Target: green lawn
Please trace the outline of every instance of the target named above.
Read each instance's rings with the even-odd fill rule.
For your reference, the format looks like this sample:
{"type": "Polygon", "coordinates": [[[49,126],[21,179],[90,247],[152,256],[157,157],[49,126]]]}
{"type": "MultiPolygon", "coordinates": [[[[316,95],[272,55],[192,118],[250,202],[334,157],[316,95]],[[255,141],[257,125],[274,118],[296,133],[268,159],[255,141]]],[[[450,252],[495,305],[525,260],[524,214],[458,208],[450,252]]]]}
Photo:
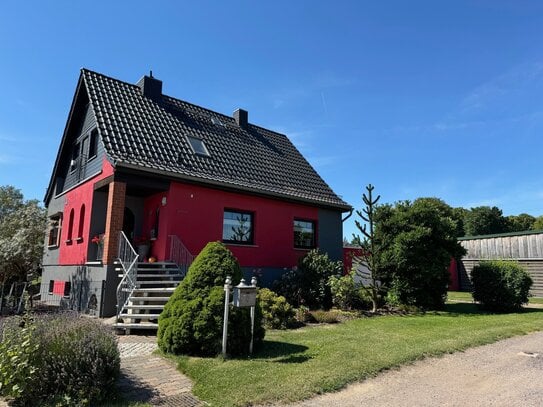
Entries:
{"type": "Polygon", "coordinates": [[[306,327],[298,330],[280,331],[268,331],[263,348],[250,359],[237,359],[225,360],[215,358],[178,357],[179,368],[194,380],[194,393],[200,398],[215,406],[240,406],[279,401],[294,401],[311,397],[315,394],[337,390],[352,382],[372,376],[383,370],[429,356],[452,352],[495,341],[504,338],[543,329],[543,310],[531,309],[520,313],[493,315],[479,312],[473,304],[447,304],[447,311],[422,315],[377,317],[352,320],[341,324],[306,327]]]}
{"type": "Polygon", "coordinates": [[[449,291],[448,290],[447,297],[448,301],[457,302],[473,302],[473,300],[471,292],[470,292],[449,291]]]}
{"type": "MultiPolygon", "coordinates": [[[[472,296],[470,292],[449,291],[448,294],[448,301],[453,302],[473,302],[472,296]]],[[[541,297],[530,297],[529,302],[531,304],[543,304],[543,298],[541,297]]]]}

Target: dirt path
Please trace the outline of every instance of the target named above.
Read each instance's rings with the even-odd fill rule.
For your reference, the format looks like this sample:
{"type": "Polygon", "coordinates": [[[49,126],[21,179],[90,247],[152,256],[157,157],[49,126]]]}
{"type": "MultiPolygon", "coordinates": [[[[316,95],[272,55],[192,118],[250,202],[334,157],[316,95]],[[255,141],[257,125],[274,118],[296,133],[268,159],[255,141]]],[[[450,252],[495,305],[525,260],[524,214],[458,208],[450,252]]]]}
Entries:
{"type": "Polygon", "coordinates": [[[543,406],[543,331],[509,339],[438,358],[430,358],[399,369],[383,373],[372,379],[351,385],[339,392],[324,395],[291,406],[346,406],[508,406],[543,406]]]}

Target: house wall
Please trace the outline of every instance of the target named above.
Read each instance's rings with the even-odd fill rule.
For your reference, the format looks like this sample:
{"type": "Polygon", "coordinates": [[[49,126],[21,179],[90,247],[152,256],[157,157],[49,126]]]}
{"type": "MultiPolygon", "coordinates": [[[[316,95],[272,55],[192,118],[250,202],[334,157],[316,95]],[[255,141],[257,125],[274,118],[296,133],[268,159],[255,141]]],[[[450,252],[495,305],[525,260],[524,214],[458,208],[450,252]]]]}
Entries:
{"type": "MultiPolygon", "coordinates": [[[[44,254],[42,262],[42,265],[45,266],[52,264],[58,264],[59,260],[59,246],[48,246],[49,238],[49,228],[48,228],[45,235],[44,240],[44,254]]],[[[52,198],[47,208],[48,221],[52,215],[59,213],[63,213],[64,208],[65,204],[65,197],[63,196],[52,198]]],[[[61,220],[64,222],[64,219],[61,220]]]]}
{"type": "Polygon", "coordinates": [[[153,243],[152,254],[162,261],[168,254],[168,235],[177,235],[187,247],[192,254],[197,255],[209,241],[222,241],[223,217],[225,208],[253,212],[254,245],[227,244],[228,248],[234,253],[243,269],[248,272],[253,271],[262,275],[263,280],[269,280],[271,274],[278,275],[286,269],[296,265],[299,257],[309,250],[294,248],[293,223],[295,218],[315,221],[318,246],[330,253],[334,260],[342,259],[342,225],[340,212],[321,210],[319,208],[267,198],[247,195],[193,185],[172,182],[169,192],[156,194],[145,201],[143,234],[150,235],[155,226],[157,208],[159,212],[157,239],[153,243]],[[166,205],[162,205],[162,197],[166,197],[166,205]]]}
{"type": "Polygon", "coordinates": [[[342,212],[323,209],[318,209],[318,232],[319,246],[321,250],[327,252],[330,258],[335,261],[343,259],[343,245],[342,212]]]}
{"type": "Polygon", "coordinates": [[[88,152],[90,137],[90,133],[96,126],[96,122],[93,111],[87,105],[81,125],[79,129],[76,133],[72,142],[65,151],[62,163],[60,163],[59,172],[59,177],[63,185],[57,192],[65,191],[71,188],[75,185],[100,171],[104,154],[104,149],[99,137],[96,156],[93,158],[88,156],[88,152]],[[78,168],[72,171],[70,167],[71,155],[73,147],[77,143],[83,146],[79,159],[78,168]]]}
{"type": "Polygon", "coordinates": [[[64,225],[61,232],[61,241],[59,255],[59,264],[63,265],[76,264],[81,264],[87,262],[87,255],[91,237],[90,235],[93,204],[94,188],[95,183],[113,174],[113,169],[107,160],[103,159],[102,168],[101,172],[95,177],[82,184],[65,194],[65,206],[63,211],[64,221],[64,225]],[[74,212],[72,240],[71,243],[68,238],[70,213],[73,208],[74,212]],[[81,236],[79,236],[80,210],[81,205],[85,205],[85,214],[81,236]]]}

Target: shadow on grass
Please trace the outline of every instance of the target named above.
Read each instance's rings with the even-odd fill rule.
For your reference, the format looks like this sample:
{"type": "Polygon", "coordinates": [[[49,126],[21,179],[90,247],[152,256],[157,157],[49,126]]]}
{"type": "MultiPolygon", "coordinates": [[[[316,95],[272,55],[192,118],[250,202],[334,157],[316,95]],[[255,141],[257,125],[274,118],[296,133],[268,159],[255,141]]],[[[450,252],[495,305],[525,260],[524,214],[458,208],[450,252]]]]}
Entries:
{"type": "Polygon", "coordinates": [[[302,363],[312,358],[310,356],[301,354],[309,349],[307,346],[285,342],[265,340],[263,342],[253,356],[252,359],[269,359],[274,362],[281,363],[302,363]]]}
{"type": "MultiPolygon", "coordinates": [[[[496,313],[485,310],[480,308],[477,304],[471,303],[455,303],[451,304],[446,304],[444,311],[447,312],[441,315],[454,317],[461,316],[480,315],[503,314],[507,313],[496,313]]],[[[540,313],[543,313],[543,309],[531,308],[523,308],[517,311],[509,312],[511,314],[540,313]]]]}

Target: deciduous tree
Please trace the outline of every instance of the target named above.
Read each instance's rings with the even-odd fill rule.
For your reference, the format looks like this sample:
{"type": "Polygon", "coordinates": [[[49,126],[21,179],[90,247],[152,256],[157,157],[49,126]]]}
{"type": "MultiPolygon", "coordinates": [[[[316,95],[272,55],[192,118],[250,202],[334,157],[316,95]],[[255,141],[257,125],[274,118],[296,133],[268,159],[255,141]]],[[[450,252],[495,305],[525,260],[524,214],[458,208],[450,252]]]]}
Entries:
{"type": "Polygon", "coordinates": [[[25,200],[21,191],[12,186],[0,186],[0,281],[17,280],[24,280],[27,273],[35,271],[41,261],[46,220],[45,211],[39,204],[37,200],[25,200]]]}
{"type": "Polygon", "coordinates": [[[458,258],[466,252],[458,242],[456,236],[458,226],[451,207],[438,198],[418,198],[413,202],[405,201],[390,205],[379,206],[375,215],[375,239],[379,247],[378,268],[386,278],[384,282],[389,286],[388,299],[391,303],[417,306],[425,308],[439,308],[444,305],[449,277],[448,268],[451,258],[458,258]]]}

